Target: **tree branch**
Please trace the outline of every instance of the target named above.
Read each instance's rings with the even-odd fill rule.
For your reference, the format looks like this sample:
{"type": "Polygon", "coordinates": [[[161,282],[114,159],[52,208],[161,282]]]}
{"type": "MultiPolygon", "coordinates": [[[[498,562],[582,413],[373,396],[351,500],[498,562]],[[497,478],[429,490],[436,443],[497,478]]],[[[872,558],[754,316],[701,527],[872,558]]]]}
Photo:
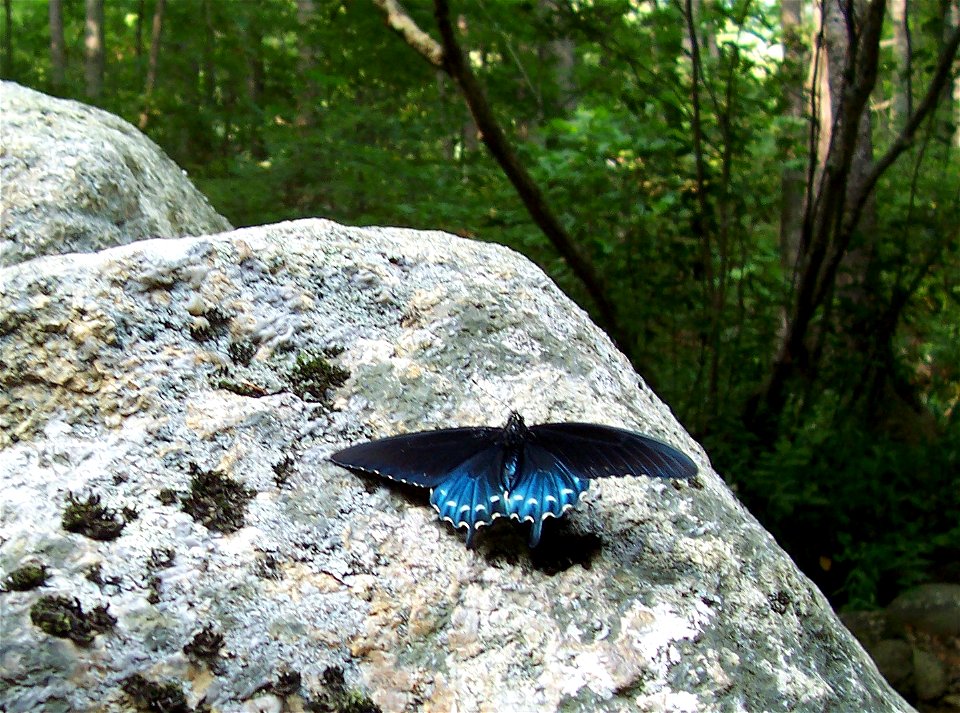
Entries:
{"type": "Polygon", "coordinates": [[[915,112],[909,118],[900,134],[882,157],[876,161],[864,182],[851,211],[847,229],[852,231],[856,226],[863,208],[876,183],[882,175],[912,143],[915,134],[925,118],[937,108],[945,85],[950,79],[952,66],[960,49],[960,27],[956,27],[948,38],[942,51],[936,68],[925,96],[915,112]]]}
{"type": "Polygon", "coordinates": [[[593,265],[582,254],[549,206],[539,188],[518,158],[496,119],[480,84],[471,70],[457,41],[446,0],[434,0],[435,15],[442,41],[440,46],[418,27],[395,0],[373,0],[386,13],[389,26],[399,33],[413,48],[432,64],[442,68],[459,86],[484,143],[515,189],[531,217],[583,285],[597,309],[598,321],[621,350],[630,356],[631,346],[626,330],[621,325],[605,284],[593,265]]]}
{"type": "Polygon", "coordinates": [[[442,68],[444,51],[442,46],[429,35],[421,30],[396,0],[372,0],[385,14],[388,26],[400,35],[409,46],[415,50],[431,64],[438,68],[442,68]]]}

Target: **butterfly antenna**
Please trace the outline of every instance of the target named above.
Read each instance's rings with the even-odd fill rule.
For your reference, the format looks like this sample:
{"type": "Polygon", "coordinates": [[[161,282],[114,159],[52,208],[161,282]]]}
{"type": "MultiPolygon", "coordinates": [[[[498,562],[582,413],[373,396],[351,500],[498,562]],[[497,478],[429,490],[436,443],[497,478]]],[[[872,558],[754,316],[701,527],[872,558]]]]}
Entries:
{"type": "Polygon", "coordinates": [[[511,407],[501,398],[483,386],[475,377],[471,376],[470,381],[485,395],[492,400],[498,403],[503,411],[509,414],[516,410],[511,407]]]}

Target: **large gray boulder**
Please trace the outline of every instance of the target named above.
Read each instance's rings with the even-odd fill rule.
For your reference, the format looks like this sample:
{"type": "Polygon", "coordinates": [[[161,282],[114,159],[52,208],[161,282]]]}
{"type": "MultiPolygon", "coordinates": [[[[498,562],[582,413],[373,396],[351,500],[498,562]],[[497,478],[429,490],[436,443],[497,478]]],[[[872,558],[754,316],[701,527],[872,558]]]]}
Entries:
{"type": "Polygon", "coordinates": [[[9,577],[0,600],[0,708],[13,711],[129,710],[163,698],[168,711],[206,704],[223,711],[297,709],[307,698],[314,706],[374,703],[386,711],[909,711],[807,578],[733,497],[706,457],[600,330],[531,263],[505,248],[433,232],[348,228],[316,219],[204,237],[146,241],[89,254],[41,258],[0,270],[0,571],[9,577]],[[530,421],[585,420],[632,428],[667,440],[695,458],[701,471],[691,483],[628,478],[597,481],[576,510],[547,530],[539,550],[527,550],[525,526],[499,520],[470,551],[418,493],[340,470],[325,459],[333,450],[363,439],[434,427],[502,423],[514,408],[530,421]]]}
{"type": "Polygon", "coordinates": [[[150,237],[177,237],[206,234],[231,229],[228,220],[217,214],[181,171],[155,144],[127,122],[109,113],[77,102],[54,98],[8,81],[0,81],[0,266],[14,264],[42,255],[93,251],[150,237]]]}

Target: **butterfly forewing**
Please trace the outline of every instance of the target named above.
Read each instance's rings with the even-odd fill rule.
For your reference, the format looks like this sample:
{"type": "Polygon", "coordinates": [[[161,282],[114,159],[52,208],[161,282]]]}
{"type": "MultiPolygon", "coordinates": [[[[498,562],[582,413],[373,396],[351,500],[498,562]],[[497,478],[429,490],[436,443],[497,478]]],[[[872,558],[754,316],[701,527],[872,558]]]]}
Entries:
{"type": "Polygon", "coordinates": [[[493,447],[502,429],[484,427],[448,429],[405,434],[356,445],[331,454],[330,460],[343,467],[381,475],[388,478],[424,487],[434,488],[449,478],[456,469],[480,453],[493,447]]]}
{"type": "Polygon", "coordinates": [[[629,475],[642,475],[671,478],[689,478],[697,473],[696,464],[682,452],[658,440],[622,429],[594,424],[578,423],[556,423],[530,426],[530,441],[549,452],[577,477],[589,479],[629,475]]]}

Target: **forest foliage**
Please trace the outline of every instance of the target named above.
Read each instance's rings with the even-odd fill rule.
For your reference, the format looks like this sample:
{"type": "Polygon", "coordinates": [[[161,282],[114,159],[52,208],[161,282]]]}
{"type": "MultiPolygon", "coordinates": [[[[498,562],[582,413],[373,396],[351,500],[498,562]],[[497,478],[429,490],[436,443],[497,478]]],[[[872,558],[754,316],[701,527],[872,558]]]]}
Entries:
{"type": "Polygon", "coordinates": [[[869,3],[727,0],[474,0],[397,3],[360,0],[111,0],[5,0],[2,76],[43,91],[96,104],[137,124],[184,168],[221,213],[240,226],[316,215],[347,223],[434,228],[511,246],[534,260],[608,329],[637,368],[700,441],[739,496],[837,605],[877,606],[914,582],[960,579],[960,92],[956,46],[960,9],[942,0],[880,0],[869,3]],[[399,12],[437,45],[443,42],[435,6],[447,9],[454,38],[512,152],[597,284],[592,286],[542,229],[480,134],[462,85],[448,63],[431,64],[387,24],[389,11],[399,12]],[[102,36],[90,38],[90,9],[102,12],[102,36]]]}

